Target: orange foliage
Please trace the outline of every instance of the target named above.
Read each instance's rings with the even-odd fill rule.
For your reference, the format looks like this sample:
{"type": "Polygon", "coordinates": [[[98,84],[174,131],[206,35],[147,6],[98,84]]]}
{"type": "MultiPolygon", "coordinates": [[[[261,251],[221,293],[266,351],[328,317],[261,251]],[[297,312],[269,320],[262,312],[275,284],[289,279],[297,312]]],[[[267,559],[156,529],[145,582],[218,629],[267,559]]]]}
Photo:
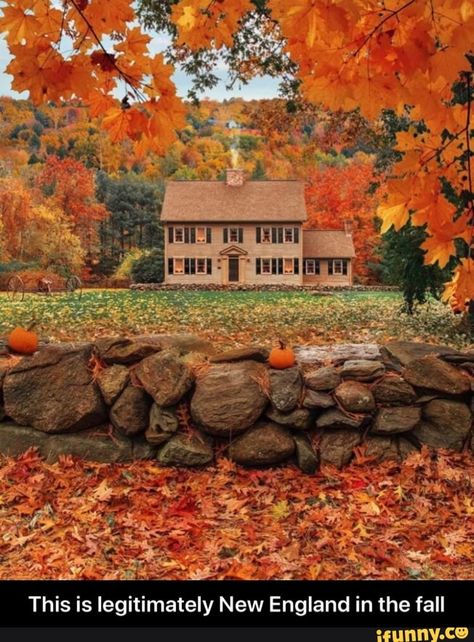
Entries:
{"type": "Polygon", "coordinates": [[[375,223],[376,200],[374,195],[368,191],[375,180],[372,164],[368,162],[354,162],[345,165],[319,168],[309,173],[305,194],[308,216],[307,227],[325,229],[342,229],[346,220],[352,222],[354,244],[357,257],[354,266],[355,274],[360,280],[367,281],[372,275],[367,263],[377,262],[375,251],[380,239],[375,223]]]}

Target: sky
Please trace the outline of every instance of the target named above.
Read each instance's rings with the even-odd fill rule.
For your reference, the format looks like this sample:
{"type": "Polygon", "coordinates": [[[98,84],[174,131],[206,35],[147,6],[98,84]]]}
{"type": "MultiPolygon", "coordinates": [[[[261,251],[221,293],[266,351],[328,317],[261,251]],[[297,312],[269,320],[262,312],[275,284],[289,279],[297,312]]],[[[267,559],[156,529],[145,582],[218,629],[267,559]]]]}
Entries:
{"type": "MultiPolygon", "coordinates": [[[[255,79],[244,86],[235,85],[231,91],[226,90],[225,86],[228,79],[226,67],[223,63],[215,72],[221,80],[213,90],[208,90],[199,97],[208,97],[215,100],[222,100],[234,97],[241,97],[249,100],[254,99],[271,98],[278,95],[278,81],[267,76],[255,79]]],[[[10,96],[14,98],[27,98],[27,93],[19,94],[11,89],[11,77],[4,71],[10,60],[8,49],[4,39],[0,37],[0,95],[10,96]]],[[[174,76],[178,94],[184,98],[191,87],[191,80],[183,71],[177,70],[174,76]]],[[[156,53],[164,50],[169,41],[166,36],[159,34],[149,34],[153,36],[150,45],[150,53],[156,53]]]]}

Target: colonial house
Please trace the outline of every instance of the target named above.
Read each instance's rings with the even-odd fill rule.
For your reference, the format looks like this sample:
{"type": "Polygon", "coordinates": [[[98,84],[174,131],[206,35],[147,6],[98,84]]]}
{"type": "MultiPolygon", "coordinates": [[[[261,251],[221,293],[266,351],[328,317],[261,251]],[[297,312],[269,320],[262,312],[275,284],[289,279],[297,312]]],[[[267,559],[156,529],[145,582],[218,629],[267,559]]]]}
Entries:
{"type": "Polygon", "coordinates": [[[294,284],[351,285],[353,277],[352,261],[355,256],[351,228],[348,222],[343,230],[302,229],[306,218],[303,182],[280,180],[245,181],[242,169],[228,169],[225,181],[171,181],[167,183],[161,219],[165,229],[165,284],[294,284]]]}

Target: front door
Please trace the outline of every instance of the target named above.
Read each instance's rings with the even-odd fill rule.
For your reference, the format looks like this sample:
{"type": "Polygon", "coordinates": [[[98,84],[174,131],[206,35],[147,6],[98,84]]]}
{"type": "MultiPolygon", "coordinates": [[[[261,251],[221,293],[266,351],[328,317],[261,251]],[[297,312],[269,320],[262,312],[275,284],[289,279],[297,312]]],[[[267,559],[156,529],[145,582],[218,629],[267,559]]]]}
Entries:
{"type": "Polygon", "coordinates": [[[239,258],[230,256],[228,260],[228,282],[239,282],[239,258]]]}

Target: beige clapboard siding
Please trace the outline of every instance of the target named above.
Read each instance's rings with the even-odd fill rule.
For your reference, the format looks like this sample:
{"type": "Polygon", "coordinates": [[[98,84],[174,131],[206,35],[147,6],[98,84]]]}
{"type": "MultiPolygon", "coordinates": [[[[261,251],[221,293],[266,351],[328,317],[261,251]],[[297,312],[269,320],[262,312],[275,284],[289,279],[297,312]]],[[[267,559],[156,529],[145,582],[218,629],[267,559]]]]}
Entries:
{"type": "MultiPolygon", "coordinates": [[[[165,224],[165,283],[174,284],[228,284],[228,257],[220,253],[224,250],[228,250],[233,245],[248,253],[240,257],[239,271],[240,283],[253,284],[277,284],[299,285],[303,284],[348,285],[352,284],[352,267],[350,258],[348,262],[348,275],[328,275],[327,261],[321,259],[321,274],[316,276],[303,276],[303,232],[302,225],[294,222],[286,223],[280,221],[266,224],[248,223],[204,224],[199,226],[194,222],[179,224],[177,226],[198,227],[206,226],[212,229],[212,243],[168,243],[168,224],[165,224]],[[212,258],[212,274],[176,275],[168,275],[168,258],[212,258]],[[277,244],[256,242],[256,227],[299,227],[299,243],[285,243],[277,244]],[[299,274],[256,274],[256,258],[299,258],[299,274]],[[243,243],[224,243],[223,231],[225,227],[239,227],[243,229],[243,243]]],[[[176,227],[175,223],[170,226],[176,227]]]]}

